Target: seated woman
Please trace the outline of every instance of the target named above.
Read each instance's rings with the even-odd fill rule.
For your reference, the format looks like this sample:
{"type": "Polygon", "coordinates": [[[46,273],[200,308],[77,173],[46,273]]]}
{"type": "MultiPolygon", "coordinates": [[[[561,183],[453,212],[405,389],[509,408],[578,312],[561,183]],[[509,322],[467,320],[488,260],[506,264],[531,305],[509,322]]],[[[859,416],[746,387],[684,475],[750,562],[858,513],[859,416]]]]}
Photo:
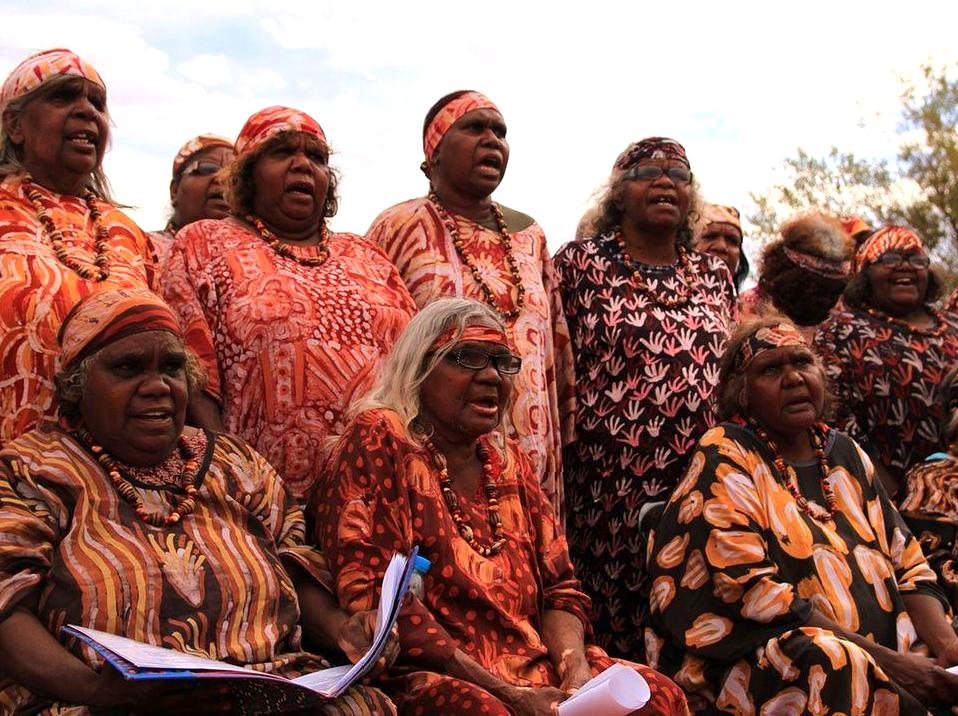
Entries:
{"type": "Polygon", "coordinates": [[[743,248],[743,234],[739,212],[735,207],[712,204],[704,204],[694,228],[692,247],[696,250],[717,257],[724,261],[732,276],[736,291],[740,290],[743,283],[748,276],[750,268],[748,260],[743,248]]]}
{"type": "Polygon", "coordinates": [[[827,407],[823,368],[796,327],[778,314],[744,321],[731,338],[721,363],[720,424],[702,436],[686,475],[671,498],[649,544],[653,630],[647,636],[650,660],[713,711],[738,714],[856,713],[861,714],[926,714],[926,706],[958,703],[958,677],[941,668],[958,663],[958,638],[945,616],[946,603],[919,546],[878,483],[871,462],[856,442],[821,422],[827,407]]]}
{"type": "MultiPolygon", "coordinates": [[[[345,433],[310,504],[317,521],[317,539],[328,551],[342,605],[351,611],[369,610],[376,601],[376,588],[392,552],[418,546],[433,565],[425,578],[424,596],[410,599],[399,619],[404,668],[383,682],[403,713],[446,714],[445,703],[462,715],[551,714],[553,705],[613,662],[600,648],[587,645],[589,601],[574,576],[567,545],[529,459],[505,434],[513,378],[522,362],[508,344],[503,323],[490,308],[470,299],[440,299],[426,306],[409,324],[385,363],[382,374],[345,433]]],[[[649,681],[653,698],[641,713],[687,713],[685,698],[672,682],[644,666],[629,664],[649,681]]]]}
{"type": "MultiPolygon", "coordinates": [[[[199,380],[197,362],[185,349],[176,316],[158,297],[144,289],[115,289],[90,295],[63,322],[57,382],[61,424],[36,429],[8,443],[0,454],[0,536],[0,713],[87,715],[92,708],[200,713],[250,710],[241,693],[197,688],[177,696],[161,686],[125,681],[91,649],[60,633],[61,626],[75,624],[190,653],[230,661],[253,669],[295,676],[325,666],[323,659],[302,650],[303,636],[325,649],[338,644],[353,658],[368,640],[368,614],[350,618],[321,585],[324,571],[321,555],[304,545],[304,515],[269,464],[241,440],[184,426],[188,389],[199,380]]],[[[354,688],[338,700],[320,703],[320,713],[395,713],[392,704],[376,689],[354,688]]]]}
{"type": "Polygon", "coordinates": [[[205,134],[191,139],[180,148],[173,161],[172,176],[169,189],[172,212],[165,228],[148,233],[158,267],[162,266],[172,245],[176,232],[186,225],[202,219],[221,219],[229,216],[230,208],[226,200],[224,183],[221,178],[222,169],[231,163],[235,155],[232,140],[217,135],[205,134]]]}

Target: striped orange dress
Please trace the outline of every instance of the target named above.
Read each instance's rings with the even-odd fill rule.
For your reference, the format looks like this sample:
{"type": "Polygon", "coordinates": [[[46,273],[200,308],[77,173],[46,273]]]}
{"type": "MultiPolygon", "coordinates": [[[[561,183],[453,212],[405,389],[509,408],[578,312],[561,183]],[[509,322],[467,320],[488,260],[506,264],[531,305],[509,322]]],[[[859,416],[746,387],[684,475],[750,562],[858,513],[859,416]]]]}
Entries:
{"type": "MultiPolygon", "coordinates": [[[[41,424],[55,419],[54,396],[54,365],[58,350],[57,335],[61,322],[77,302],[96,290],[126,286],[148,287],[153,277],[153,259],[147,238],[134,222],[116,208],[102,202],[96,202],[109,233],[109,278],[103,282],[86,280],[58,260],[42,228],[35,209],[22,188],[23,174],[11,174],[0,179],[0,445],[41,424]]],[[[64,246],[69,254],[85,264],[93,265],[96,231],[86,203],[79,197],[61,195],[34,184],[41,194],[43,204],[56,226],[62,229],[64,246]]]]}
{"type": "MultiPolygon", "coordinates": [[[[39,593],[38,619],[56,636],[64,624],[75,624],[113,633],[144,642],[293,677],[327,666],[321,658],[302,651],[298,600],[283,561],[290,560],[322,583],[328,580],[320,553],[303,545],[305,530],[303,512],[268,463],[245,443],[229,436],[207,434],[205,457],[196,483],[200,488],[195,511],[173,527],[155,528],[139,519],[86,448],[55,425],[30,432],[8,444],[0,454],[0,566],[0,622],[21,602],[39,593]]],[[[87,708],[53,703],[0,676],[0,713],[87,714],[87,708]]],[[[392,704],[376,690],[355,688],[336,701],[324,703],[325,713],[394,714],[392,704]]],[[[179,499],[167,489],[138,487],[139,497],[152,511],[179,499]]],[[[66,637],[62,643],[80,659],[98,669],[103,662],[90,648],[66,637]]]]}

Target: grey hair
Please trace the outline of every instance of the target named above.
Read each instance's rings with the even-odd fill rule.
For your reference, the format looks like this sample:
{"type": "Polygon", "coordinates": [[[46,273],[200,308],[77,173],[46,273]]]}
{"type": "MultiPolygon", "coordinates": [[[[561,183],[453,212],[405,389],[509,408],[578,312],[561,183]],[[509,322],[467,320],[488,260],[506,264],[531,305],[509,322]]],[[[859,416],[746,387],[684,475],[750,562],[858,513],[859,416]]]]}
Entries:
{"type": "MultiPolygon", "coordinates": [[[[43,82],[37,87],[21,96],[13,98],[0,109],[0,177],[11,175],[25,170],[22,160],[22,151],[10,138],[7,132],[7,123],[13,120],[32,101],[48,93],[63,84],[77,79],[77,75],[57,75],[43,82]]],[[[115,206],[120,206],[113,196],[111,187],[100,161],[91,172],[86,186],[98,199],[115,206]]],[[[104,114],[108,125],[113,127],[108,110],[104,109],[104,114]]]]}
{"type": "MultiPolygon", "coordinates": [[[[459,341],[465,329],[470,326],[479,325],[505,330],[503,323],[497,314],[483,304],[471,299],[443,298],[430,303],[411,319],[388,356],[380,367],[377,379],[367,394],[353,404],[350,409],[351,417],[369,409],[389,409],[398,414],[405,429],[407,439],[417,446],[421,446],[414,423],[421,412],[421,386],[425,379],[459,341]],[[434,351],[430,350],[437,338],[450,327],[456,327],[453,336],[434,351]]],[[[495,448],[502,450],[508,429],[508,404],[497,429],[500,434],[495,448]]]]}

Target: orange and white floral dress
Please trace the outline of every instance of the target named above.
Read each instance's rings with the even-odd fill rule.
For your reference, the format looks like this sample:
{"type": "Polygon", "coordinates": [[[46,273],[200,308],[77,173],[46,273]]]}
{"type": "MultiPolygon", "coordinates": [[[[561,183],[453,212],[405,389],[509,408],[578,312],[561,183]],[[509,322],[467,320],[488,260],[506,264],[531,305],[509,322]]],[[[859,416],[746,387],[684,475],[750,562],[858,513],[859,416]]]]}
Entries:
{"type": "MultiPolygon", "coordinates": [[[[779,482],[770,449],[752,431],[726,422],[702,436],[683,481],[677,486],[649,543],[652,627],[646,634],[647,657],[652,666],[669,675],[695,700],[723,713],[796,715],[807,713],[927,714],[927,710],[878,666],[863,649],[827,630],[807,625],[814,608],[841,626],[898,652],[924,651],[903,602],[903,594],[924,593],[945,601],[919,545],[875,479],[873,466],[861,448],[843,433],[829,429],[825,447],[836,504],[835,519],[819,523],[801,510],[788,490],[779,482]]],[[[804,498],[825,506],[819,463],[793,464],[804,498]]]]}

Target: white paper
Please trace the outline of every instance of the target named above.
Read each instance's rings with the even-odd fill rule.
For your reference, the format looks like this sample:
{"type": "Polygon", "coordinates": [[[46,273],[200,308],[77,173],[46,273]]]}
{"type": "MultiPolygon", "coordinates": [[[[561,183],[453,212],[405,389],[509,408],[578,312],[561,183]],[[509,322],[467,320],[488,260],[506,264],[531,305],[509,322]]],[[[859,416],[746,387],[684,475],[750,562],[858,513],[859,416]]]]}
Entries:
{"type": "Polygon", "coordinates": [[[945,670],[949,672],[950,673],[958,675],[958,665],[955,665],[957,666],[950,667],[945,670]]]}
{"type": "Polygon", "coordinates": [[[644,678],[634,670],[621,664],[615,663],[585,684],[570,698],[558,705],[559,716],[595,716],[600,713],[604,716],[625,716],[643,707],[650,699],[650,690],[644,678]]]}

